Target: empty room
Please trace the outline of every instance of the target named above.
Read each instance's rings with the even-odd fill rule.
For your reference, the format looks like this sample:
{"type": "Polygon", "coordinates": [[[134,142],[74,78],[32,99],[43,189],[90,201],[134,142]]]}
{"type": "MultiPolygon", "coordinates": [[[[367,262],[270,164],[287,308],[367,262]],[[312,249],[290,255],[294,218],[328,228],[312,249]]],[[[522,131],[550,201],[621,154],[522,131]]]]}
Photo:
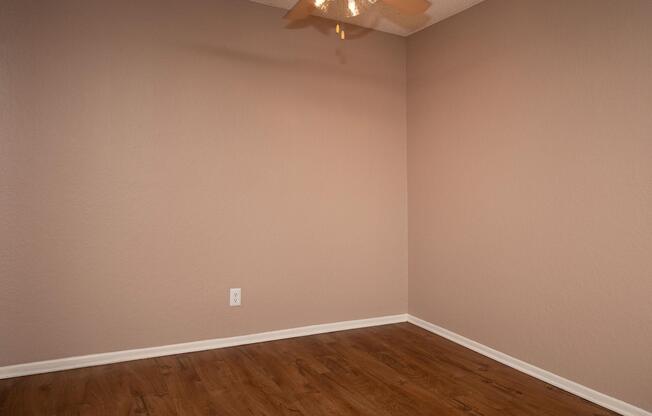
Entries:
{"type": "Polygon", "coordinates": [[[0,0],[0,415],[5,416],[291,416],[652,416],[652,0],[0,0]]]}

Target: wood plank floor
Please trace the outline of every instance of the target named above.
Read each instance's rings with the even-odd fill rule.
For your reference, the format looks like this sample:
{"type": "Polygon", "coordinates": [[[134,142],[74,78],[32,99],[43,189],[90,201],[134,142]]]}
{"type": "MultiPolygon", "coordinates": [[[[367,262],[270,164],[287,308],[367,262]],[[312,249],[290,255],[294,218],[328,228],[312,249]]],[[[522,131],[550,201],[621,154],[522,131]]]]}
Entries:
{"type": "Polygon", "coordinates": [[[193,353],[10,379],[0,381],[0,415],[7,415],[227,415],[374,415],[439,415],[491,416],[496,415],[591,416],[615,414],[407,323],[376,327],[193,353]]]}

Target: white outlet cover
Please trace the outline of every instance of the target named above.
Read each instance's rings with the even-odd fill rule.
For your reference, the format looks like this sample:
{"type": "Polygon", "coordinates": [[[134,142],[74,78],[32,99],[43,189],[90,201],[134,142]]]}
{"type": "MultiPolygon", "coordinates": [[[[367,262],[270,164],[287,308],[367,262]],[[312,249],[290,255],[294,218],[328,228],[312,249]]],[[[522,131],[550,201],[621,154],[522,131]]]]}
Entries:
{"type": "Polygon", "coordinates": [[[241,288],[230,288],[229,297],[229,302],[230,306],[240,306],[241,304],[241,288]]]}

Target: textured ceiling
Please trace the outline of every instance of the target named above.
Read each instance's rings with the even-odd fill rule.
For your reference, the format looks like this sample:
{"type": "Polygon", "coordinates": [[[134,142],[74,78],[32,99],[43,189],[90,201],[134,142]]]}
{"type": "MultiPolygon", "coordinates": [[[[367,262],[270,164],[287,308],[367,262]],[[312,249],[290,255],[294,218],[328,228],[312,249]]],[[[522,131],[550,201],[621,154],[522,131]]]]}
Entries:
{"type": "MultiPolygon", "coordinates": [[[[393,9],[384,5],[380,2],[374,6],[361,16],[347,20],[357,25],[403,36],[409,35],[468,8],[483,1],[484,0],[430,0],[432,4],[424,15],[413,16],[400,14],[393,9]]],[[[291,8],[297,0],[250,0],[255,2],[271,6],[287,9],[291,8]]],[[[328,18],[327,14],[322,16],[328,18]]]]}

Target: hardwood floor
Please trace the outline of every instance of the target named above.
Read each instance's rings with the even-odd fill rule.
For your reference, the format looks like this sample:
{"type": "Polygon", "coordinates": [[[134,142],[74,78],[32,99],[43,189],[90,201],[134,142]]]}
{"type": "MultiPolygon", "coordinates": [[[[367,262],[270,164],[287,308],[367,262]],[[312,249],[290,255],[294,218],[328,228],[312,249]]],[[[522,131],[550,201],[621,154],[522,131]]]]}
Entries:
{"type": "Polygon", "coordinates": [[[10,379],[0,381],[0,415],[7,415],[276,415],[410,415],[461,415],[470,416],[515,415],[573,416],[584,415],[616,415],[611,412],[407,323],[397,324],[200,352],[10,379]]]}

